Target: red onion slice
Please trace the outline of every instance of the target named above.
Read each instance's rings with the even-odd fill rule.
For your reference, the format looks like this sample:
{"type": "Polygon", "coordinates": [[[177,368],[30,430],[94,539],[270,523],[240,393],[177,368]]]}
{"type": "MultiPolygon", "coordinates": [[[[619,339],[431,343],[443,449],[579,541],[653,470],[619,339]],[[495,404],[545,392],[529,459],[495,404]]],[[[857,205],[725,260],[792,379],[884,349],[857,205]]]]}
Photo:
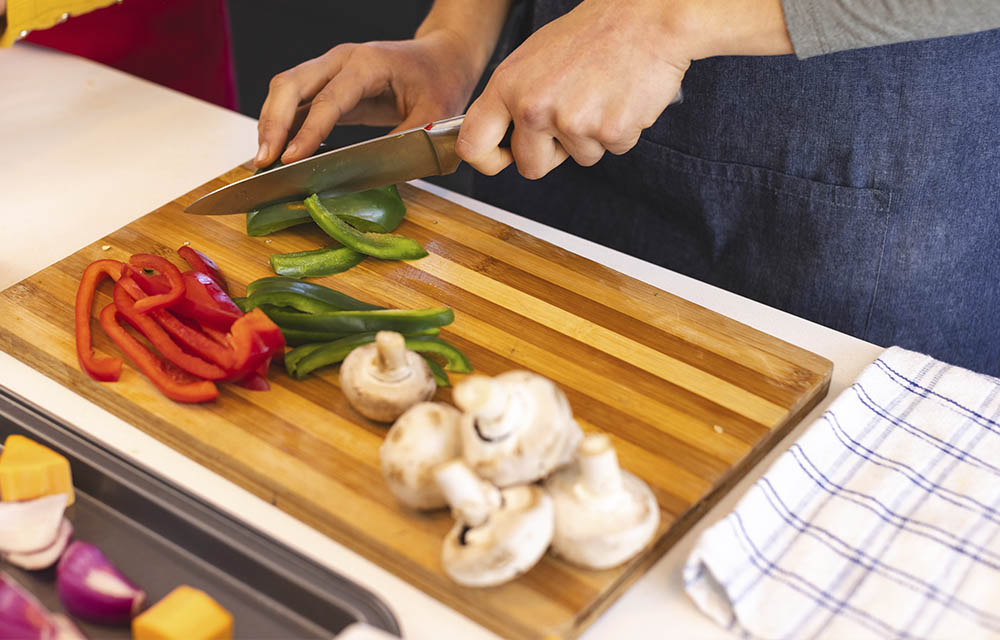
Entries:
{"type": "Polygon", "coordinates": [[[23,553],[16,553],[4,554],[4,559],[11,564],[29,570],[39,570],[48,568],[57,562],[68,544],[73,532],[73,527],[68,519],[63,518],[56,535],[56,539],[47,547],[38,551],[23,553]]]}
{"type": "Polygon", "coordinates": [[[0,572],[0,638],[22,640],[52,640],[55,636],[56,629],[52,621],[50,612],[8,574],[0,572]]]}
{"type": "Polygon", "coordinates": [[[69,618],[59,612],[51,615],[51,620],[55,628],[55,633],[54,640],[88,640],[85,634],[69,618]]]}
{"type": "Polygon", "coordinates": [[[22,553],[38,551],[50,546],[56,539],[66,506],[68,495],[61,493],[26,501],[14,502],[0,502],[0,551],[7,553],[22,553]]]}
{"type": "Polygon", "coordinates": [[[98,548],[91,544],[75,540],[67,548],[57,566],[57,590],[63,604],[69,613],[82,619],[103,624],[127,624],[145,602],[145,593],[130,581],[117,569],[110,562],[98,548]]]}

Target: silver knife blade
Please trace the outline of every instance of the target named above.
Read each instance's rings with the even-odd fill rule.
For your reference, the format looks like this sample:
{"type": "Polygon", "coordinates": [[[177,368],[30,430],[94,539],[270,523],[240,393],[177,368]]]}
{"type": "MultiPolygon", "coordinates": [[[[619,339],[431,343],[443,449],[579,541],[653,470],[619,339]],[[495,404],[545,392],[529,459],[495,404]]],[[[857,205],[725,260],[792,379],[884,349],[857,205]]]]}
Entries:
{"type": "Polygon", "coordinates": [[[455,144],[464,116],[457,116],[421,127],[384,136],[320,154],[249,177],[221,188],[200,198],[185,209],[187,213],[215,215],[252,211],[274,203],[304,198],[314,193],[331,196],[360,191],[435,175],[445,175],[456,171],[460,161],[455,151],[455,144]]]}

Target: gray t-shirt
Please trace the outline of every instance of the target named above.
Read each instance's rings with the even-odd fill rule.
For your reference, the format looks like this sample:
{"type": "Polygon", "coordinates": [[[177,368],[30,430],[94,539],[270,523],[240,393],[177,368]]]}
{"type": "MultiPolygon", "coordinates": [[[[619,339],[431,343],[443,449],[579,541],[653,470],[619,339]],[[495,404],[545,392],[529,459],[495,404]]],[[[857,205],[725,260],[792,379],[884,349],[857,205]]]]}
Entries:
{"type": "Polygon", "coordinates": [[[983,31],[1000,27],[1000,0],[782,0],[786,23],[797,57],[803,58],[845,50],[983,31]]]}

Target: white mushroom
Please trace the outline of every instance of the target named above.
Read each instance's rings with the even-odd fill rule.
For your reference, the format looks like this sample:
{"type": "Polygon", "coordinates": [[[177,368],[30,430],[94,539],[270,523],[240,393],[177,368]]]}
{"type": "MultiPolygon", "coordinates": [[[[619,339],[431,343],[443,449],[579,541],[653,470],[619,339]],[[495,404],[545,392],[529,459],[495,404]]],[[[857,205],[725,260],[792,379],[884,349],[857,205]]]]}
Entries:
{"type": "Polygon", "coordinates": [[[445,571],[454,581],[465,586],[484,587],[502,584],[529,570],[544,554],[552,538],[554,524],[552,501],[539,486],[521,485],[501,490],[476,476],[462,460],[458,459],[440,466],[435,476],[452,509],[456,522],[445,538],[442,553],[442,563],[445,571]]]}
{"type": "Polygon", "coordinates": [[[620,469],[615,451],[607,435],[593,434],[585,437],[579,448],[577,462],[555,473],[546,480],[545,487],[553,501],[555,512],[555,530],[552,545],[552,552],[575,564],[592,569],[603,569],[620,565],[640,552],[652,538],[659,524],[659,507],[654,495],[643,481],[629,472],[620,469]]]}
{"type": "Polygon", "coordinates": [[[405,348],[405,338],[399,333],[388,331],[381,331],[376,334],[375,343],[356,348],[348,354],[341,366],[339,377],[341,387],[351,406],[361,414],[375,421],[390,422],[396,419],[407,409],[418,402],[429,399],[435,393],[436,385],[428,365],[420,355],[405,348]]]}
{"type": "Polygon", "coordinates": [[[568,462],[583,434],[573,418],[566,396],[550,379],[527,371],[516,370],[506,372],[495,377],[471,376],[455,387],[453,401],[464,413],[461,428],[463,456],[476,473],[502,487],[533,482],[544,477],[557,467],[568,462]]]}
{"type": "Polygon", "coordinates": [[[446,506],[447,502],[434,477],[435,468],[445,462],[460,457],[461,448],[458,428],[462,413],[450,405],[434,402],[421,402],[407,409],[390,428],[380,449],[380,456],[382,472],[391,491],[402,504],[413,509],[424,510],[434,509],[446,506]]]}

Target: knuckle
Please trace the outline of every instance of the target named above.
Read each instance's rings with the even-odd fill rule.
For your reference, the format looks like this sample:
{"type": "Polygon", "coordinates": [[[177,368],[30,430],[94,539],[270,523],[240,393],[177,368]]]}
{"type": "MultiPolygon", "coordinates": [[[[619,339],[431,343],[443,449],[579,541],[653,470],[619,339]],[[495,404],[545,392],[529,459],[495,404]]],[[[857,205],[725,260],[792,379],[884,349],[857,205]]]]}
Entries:
{"type": "Polygon", "coordinates": [[[514,116],[517,123],[522,125],[529,129],[539,130],[545,128],[549,121],[550,117],[550,113],[549,109],[545,103],[536,99],[523,99],[516,104],[514,116]]]}
{"type": "Polygon", "coordinates": [[[288,71],[281,72],[272,77],[269,83],[269,89],[271,92],[281,90],[292,84],[292,79],[288,71]]]}

